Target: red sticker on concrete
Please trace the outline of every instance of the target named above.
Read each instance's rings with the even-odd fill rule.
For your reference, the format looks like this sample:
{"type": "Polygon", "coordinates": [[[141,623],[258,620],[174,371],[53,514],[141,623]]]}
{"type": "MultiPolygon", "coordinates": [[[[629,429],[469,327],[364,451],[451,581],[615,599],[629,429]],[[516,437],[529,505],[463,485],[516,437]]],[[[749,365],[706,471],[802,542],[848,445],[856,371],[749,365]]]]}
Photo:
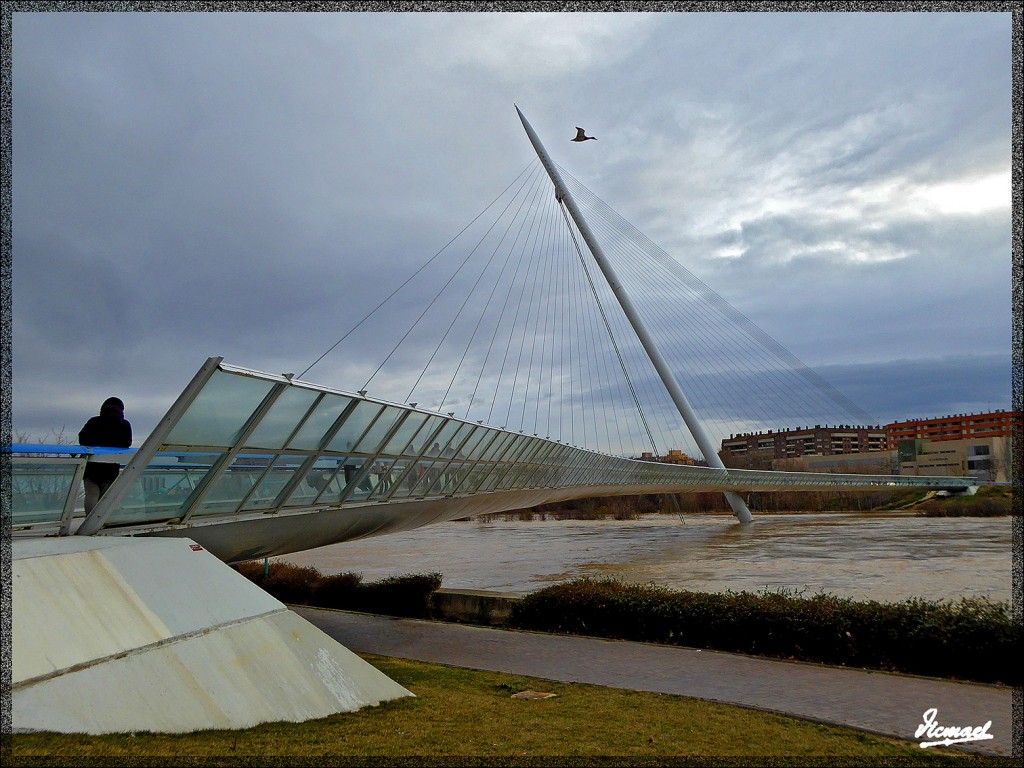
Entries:
{"type": "Polygon", "coordinates": [[[203,549],[201,545],[195,544],[191,544],[189,548],[193,551],[200,551],[203,549]]]}

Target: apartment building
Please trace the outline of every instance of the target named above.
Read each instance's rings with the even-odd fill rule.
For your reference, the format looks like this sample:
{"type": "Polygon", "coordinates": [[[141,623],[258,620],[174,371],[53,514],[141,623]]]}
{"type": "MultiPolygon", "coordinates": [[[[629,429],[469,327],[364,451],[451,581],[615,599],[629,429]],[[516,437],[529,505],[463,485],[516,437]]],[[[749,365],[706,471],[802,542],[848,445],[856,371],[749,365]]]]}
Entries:
{"type": "Polygon", "coordinates": [[[918,419],[896,422],[886,425],[885,429],[888,449],[896,449],[901,441],[912,440],[944,441],[974,438],[1009,437],[1012,433],[1012,425],[1015,418],[1020,424],[1021,414],[1003,410],[974,414],[959,414],[927,419],[918,419]]]}
{"type": "Polygon", "coordinates": [[[1011,438],[1015,422],[1020,424],[1020,412],[1002,410],[987,413],[967,414],[894,422],[883,427],[841,426],[823,426],[732,435],[721,442],[721,456],[728,466],[742,466],[757,462],[779,469],[806,469],[812,471],[888,472],[909,475],[969,476],[982,480],[1009,481],[1013,459],[1011,438]]]}
{"type": "Polygon", "coordinates": [[[721,442],[721,450],[736,456],[760,455],[775,459],[782,459],[813,455],[824,456],[882,451],[887,449],[887,438],[884,428],[846,425],[832,426],[817,425],[813,427],[732,435],[721,442]]]}

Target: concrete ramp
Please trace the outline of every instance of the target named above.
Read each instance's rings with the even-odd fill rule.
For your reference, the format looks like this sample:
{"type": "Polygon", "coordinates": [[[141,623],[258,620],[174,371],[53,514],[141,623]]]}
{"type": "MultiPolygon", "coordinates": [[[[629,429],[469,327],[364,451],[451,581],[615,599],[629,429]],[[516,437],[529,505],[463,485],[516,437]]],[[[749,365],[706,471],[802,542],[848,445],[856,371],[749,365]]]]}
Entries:
{"type": "Polygon", "coordinates": [[[274,721],[302,721],[354,710],[412,694],[290,610],[189,539],[64,537],[12,541],[13,635],[12,704],[14,729],[100,734],[127,731],[186,732],[203,729],[236,729],[274,721]]]}

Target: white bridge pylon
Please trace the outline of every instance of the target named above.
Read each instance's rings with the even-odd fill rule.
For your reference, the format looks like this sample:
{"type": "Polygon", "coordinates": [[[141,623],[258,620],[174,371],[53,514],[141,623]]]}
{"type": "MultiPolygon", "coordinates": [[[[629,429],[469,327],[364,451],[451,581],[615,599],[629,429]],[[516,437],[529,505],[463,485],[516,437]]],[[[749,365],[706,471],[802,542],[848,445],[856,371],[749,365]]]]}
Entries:
{"type": "MultiPolygon", "coordinates": [[[[724,465],[712,441],[706,433],[668,363],[663,356],[628,294],[625,290],[598,242],[531,125],[517,106],[517,112],[534,148],[541,160],[555,187],[556,199],[564,206],[575,223],[622,309],[675,405],[710,467],[725,470],[724,465]]],[[[725,496],[738,521],[748,524],[753,518],[745,502],[734,491],[725,491],[725,496]]]]}
{"type": "Polygon", "coordinates": [[[957,492],[971,488],[971,478],[895,476],[739,470],[655,463],[613,456],[412,407],[324,387],[289,377],[227,365],[221,358],[209,358],[136,453],[120,457],[125,468],[87,518],[73,518],[83,465],[89,460],[118,460],[110,451],[63,446],[64,456],[51,455],[55,447],[15,445],[12,451],[12,528],[20,535],[74,534],[188,537],[227,562],[285,554],[367,536],[396,532],[464,517],[586,497],[708,491],[732,492],[916,487],[957,492]]]}

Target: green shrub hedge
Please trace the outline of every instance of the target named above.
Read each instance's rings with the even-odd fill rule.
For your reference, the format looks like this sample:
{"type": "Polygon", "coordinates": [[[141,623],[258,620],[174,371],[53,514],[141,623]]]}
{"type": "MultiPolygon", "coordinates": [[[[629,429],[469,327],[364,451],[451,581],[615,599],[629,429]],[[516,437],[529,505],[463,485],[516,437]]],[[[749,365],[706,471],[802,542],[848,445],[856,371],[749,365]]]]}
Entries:
{"type": "Polygon", "coordinates": [[[375,613],[402,617],[423,618],[429,616],[431,595],[442,584],[442,575],[438,573],[390,577],[377,582],[363,583],[361,575],[356,573],[325,575],[315,568],[298,566],[288,563],[271,563],[265,574],[264,561],[246,561],[235,566],[236,570],[282,602],[288,603],[375,613]]]}
{"type": "Polygon", "coordinates": [[[931,517],[987,517],[1006,516],[1012,514],[1012,500],[1007,497],[983,496],[968,497],[926,501],[913,508],[918,516],[931,517]]]}
{"type": "Polygon", "coordinates": [[[821,593],[808,598],[785,592],[765,593],[734,592],[710,593],[676,591],[651,585],[634,585],[611,580],[580,579],[540,590],[529,595],[513,607],[509,625],[518,628],[660,643],[941,677],[1020,685],[1021,625],[1013,623],[1007,603],[963,599],[956,604],[912,599],[900,603],[860,602],[821,593]]]}

